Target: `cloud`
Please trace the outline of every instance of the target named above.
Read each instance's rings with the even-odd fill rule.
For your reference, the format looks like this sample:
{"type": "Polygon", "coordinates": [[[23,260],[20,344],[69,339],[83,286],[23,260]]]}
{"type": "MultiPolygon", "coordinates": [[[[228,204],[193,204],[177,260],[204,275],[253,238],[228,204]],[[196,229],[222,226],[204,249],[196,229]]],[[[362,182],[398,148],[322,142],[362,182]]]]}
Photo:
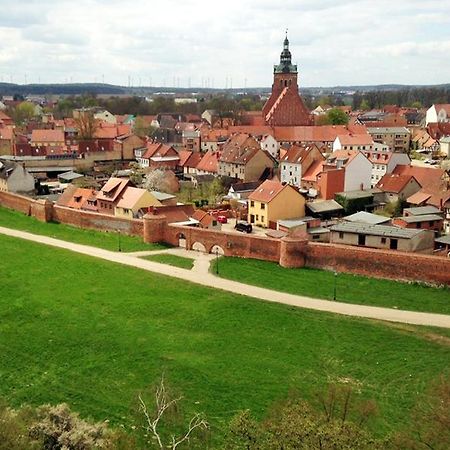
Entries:
{"type": "Polygon", "coordinates": [[[117,0],[81,0],[77,1],[23,0],[3,6],[0,18],[0,75],[6,79],[12,75],[18,82],[28,73],[28,80],[36,81],[61,82],[68,80],[83,82],[104,78],[106,82],[128,84],[128,76],[147,84],[168,85],[179,79],[180,85],[201,85],[201,81],[208,79],[217,87],[233,82],[233,86],[271,86],[273,65],[279,60],[285,28],[289,27],[289,37],[294,60],[299,65],[301,85],[371,84],[396,82],[407,83],[428,83],[449,82],[450,64],[447,57],[450,38],[450,4],[437,0],[376,0],[285,0],[281,3],[265,0],[230,0],[226,3],[210,0],[168,0],[156,3],[145,0],[135,0],[132,4],[117,0]]]}

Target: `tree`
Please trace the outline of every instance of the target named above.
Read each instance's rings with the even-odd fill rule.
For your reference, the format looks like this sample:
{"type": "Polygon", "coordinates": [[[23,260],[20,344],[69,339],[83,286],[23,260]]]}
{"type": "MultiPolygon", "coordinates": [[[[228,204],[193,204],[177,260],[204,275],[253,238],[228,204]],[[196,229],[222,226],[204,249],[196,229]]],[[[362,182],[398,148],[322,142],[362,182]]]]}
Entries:
{"type": "Polygon", "coordinates": [[[28,121],[35,116],[35,107],[33,103],[29,102],[23,102],[16,106],[16,107],[13,113],[13,117],[16,124],[17,125],[22,125],[26,122],[28,121]]]}
{"type": "Polygon", "coordinates": [[[231,422],[226,442],[227,450],[245,449],[250,450],[328,450],[341,449],[354,450],[379,449],[387,448],[388,442],[375,439],[365,430],[364,425],[375,410],[374,402],[357,402],[354,393],[350,387],[331,385],[328,390],[318,396],[321,409],[317,410],[309,403],[301,399],[294,399],[282,402],[274,406],[269,417],[264,422],[257,422],[248,411],[241,412],[231,422]],[[356,419],[351,422],[351,417],[356,419]]]}
{"type": "Polygon", "coordinates": [[[349,117],[345,112],[338,108],[333,108],[326,113],[324,123],[322,124],[333,125],[345,125],[349,122],[349,117]]]}
{"type": "Polygon", "coordinates": [[[37,411],[37,419],[29,429],[29,434],[32,439],[42,443],[42,448],[48,450],[58,450],[62,449],[71,450],[86,450],[96,448],[112,448],[113,442],[113,433],[107,427],[105,423],[96,423],[92,424],[81,419],[77,413],[72,412],[66,403],[54,406],[50,405],[41,406],[37,411]]]}
{"type": "Polygon", "coordinates": [[[364,111],[366,111],[370,110],[370,105],[367,99],[363,98],[360,104],[360,109],[364,111]]]}
{"type": "Polygon", "coordinates": [[[95,137],[95,133],[98,127],[97,122],[92,111],[82,111],[79,115],[75,120],[78,130],[78,139],[81,140],[87,140],[85,141],[91,140],[95,137]]]}
{"type": "Polygon", "coordinates": [[[160,382],[156,387],[154,393],[154,407],[152,412],[148,407],[141,394],[138,396],[141,411],[145,418],[145,429],[147,433],[152,435],[157,444],[157,448],[161,449],[166,448],[173,450],[177,449],[180,445],[189,440],[194,433],[202,429],[207,430],[209,426],[201,414],[196,412],[190,420],[186,430],[178,436],[172,433],[169,437],[165,437],[161,425],[161,423],[170,411],[177,407],[178,403],[182,400],[181,396],[173,398],[170,396],[166,388],[164,376],[162,376],[160,382]]]}
{"type": "Polygon", "coordinates": [[[145,177],[143,184],[143,187],[149,191],[159,191],[163,192],[172,193],[178,192],[179,188],[179,183],[174,173],[170,171],[165,171],[161,169],[154,169],[149,172],[145,177]]]}

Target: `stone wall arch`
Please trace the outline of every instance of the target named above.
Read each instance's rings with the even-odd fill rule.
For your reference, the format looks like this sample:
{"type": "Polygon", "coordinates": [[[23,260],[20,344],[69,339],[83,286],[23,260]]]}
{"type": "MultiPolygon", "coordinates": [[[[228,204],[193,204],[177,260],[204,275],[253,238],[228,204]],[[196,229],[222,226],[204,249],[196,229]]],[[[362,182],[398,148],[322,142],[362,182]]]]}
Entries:
{"type": "Polygon", "coordinates": [[[191,248],[191,249],[195,251],[207,253],[207,251],[205,245],[202,243],[197,241],[195,242],[194,242],[191,248]]]}
{"type": "Polygon", "coordinates": [[[225,255],[225,253],[224,249],[220,246],[216,244],[211,247],[210,252],[211,254],[223,256],[225,255]]]}

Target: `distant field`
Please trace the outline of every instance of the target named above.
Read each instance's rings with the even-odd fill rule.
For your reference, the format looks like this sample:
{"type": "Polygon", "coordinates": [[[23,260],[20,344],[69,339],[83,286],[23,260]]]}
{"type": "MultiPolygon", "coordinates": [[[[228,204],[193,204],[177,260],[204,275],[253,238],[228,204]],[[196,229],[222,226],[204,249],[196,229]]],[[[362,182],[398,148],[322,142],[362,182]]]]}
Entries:
{"type": "Polygon", "coordinates": [[[362,396],[376,399],[381,413],[371,426],[378,436],[400,428],[408,422],[410,410],[429,382],[450,368],[450,346],[414,333],[414,326],[406,329],[372,321],[355,319],[264,302],[70,252],[0,235],[1,258],[0,264],[0,395],[12,405],[66,402],[83,415],[99,420],[110,419],[112,423],[130,425],[137,393],[158,379],[164,370],[168,381],[184,394],[188,413],[199,410],[205,412],[212,426],[214,443],[220,443],[228,421],[236,411],[249,408],[260,417],[272,402],[285,396],[293,387],[308,399],[330,380],[344,380],[356,385],[362,396]]]}
{"type": "Polygon", "coordinates": [[[158,244],[145,244],[141,238],[110,232],[104,232],[79,228],[53,222],[45,223],[39,221],[32,217],[28,217],[22,213],[12,210],[0,207],[0,226],[2,226],[24,231],[56,238],[63,240],[81,244],[89,245],[113,251],[118,251],[119,247],[119,239],[121,251],[129,252],[167,248],[158,244]]]}
{"type": "MultiPolygon", "coordinates": [[[[450,288],[436,288],[423,285],[384,280],[342,273],[335,276],[333,272],[308,268],[296,269],[286,269],[275,263],[257,260],[227,257],[222,257],[219,261],[219,276],[245,283],[284,292],[324,299],[332,300],[334,293],[334,285],[336,281],[336,299],[340,302],[394,308],[415,311],[450,314],[450,288]]],[[[216,260],[211,265],[211,270],[216,273],[216,260]]]]}
{"type": "Polygon", "coordinates": [[[194,260],[191,258],[183,257],[175,255],[167,254],[157,254],[141,257],[144,259],[169,265],[178,267],[189,270],[193,268],[194,260]]]}

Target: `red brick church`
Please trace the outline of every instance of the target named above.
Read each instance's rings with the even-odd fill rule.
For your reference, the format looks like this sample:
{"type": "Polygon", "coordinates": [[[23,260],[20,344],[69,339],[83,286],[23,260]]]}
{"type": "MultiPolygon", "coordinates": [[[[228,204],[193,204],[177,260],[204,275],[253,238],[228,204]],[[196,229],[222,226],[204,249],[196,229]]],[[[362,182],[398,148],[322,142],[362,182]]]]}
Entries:
{"type": "Polygon", "coordinates": [[[274,82],[272,86],[272,94],[264,106],[262,111],[265,124],[272,126],[298,126],[313,125],[313,120],[300,95],[298,89],[297,78],[298,74],[297,70],[297,66],[292,64],[292,57],[289,48],[289,41],[286,34],[284,42],[284,47],[280,57],[280,64],[274,66],[274,82]]]}

